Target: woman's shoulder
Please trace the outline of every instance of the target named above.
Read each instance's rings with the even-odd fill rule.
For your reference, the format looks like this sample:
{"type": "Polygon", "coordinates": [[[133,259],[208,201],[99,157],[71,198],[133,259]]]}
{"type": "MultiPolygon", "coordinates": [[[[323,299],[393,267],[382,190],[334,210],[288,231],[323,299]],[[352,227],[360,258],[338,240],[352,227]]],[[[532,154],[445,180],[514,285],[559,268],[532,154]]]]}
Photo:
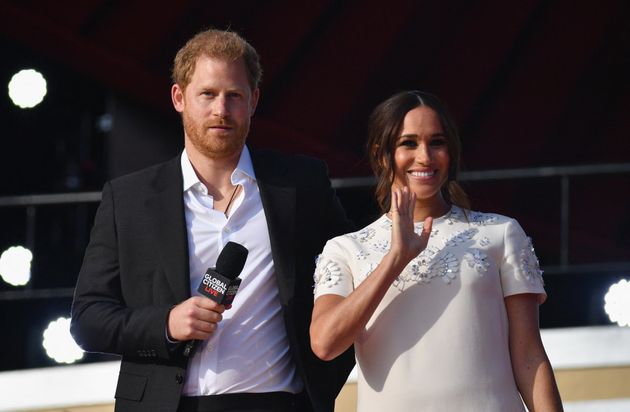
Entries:
{"type": "Polygon", "coordinates": [[[504,225],[512,223],[516,223],[516,219],[509,216],[503,215],[498,213],[477,211],[477,210],[464,209],[457,206],[453,206],[450,213],[452,219],[463,221],[475,226],[498,225],[504,225]]]}
{"type": "Polygon", "coordinates": [[[512,217],[497,213],[493,213],[457,208],[452,219],[458,221],[459,225],[454,225],[450,231],[464,231],[476,236],[483,236],[489,238],[490,240],[495,239],[491,243],[496,245],[508,243],[516,243],[521,244],[529,239],[526,233],[518,221],[512,217]]]}
{"type": "Polygon", "coordinates": [[[359,245],[380,237],[386,233],[388,237],[391,226],[391,222],[385,215],[381,215],[379,218],[366,226],[356,231],[347,233],[333,238],[327,242],[327,246],[334,246],[346,248],[359,245]]]}

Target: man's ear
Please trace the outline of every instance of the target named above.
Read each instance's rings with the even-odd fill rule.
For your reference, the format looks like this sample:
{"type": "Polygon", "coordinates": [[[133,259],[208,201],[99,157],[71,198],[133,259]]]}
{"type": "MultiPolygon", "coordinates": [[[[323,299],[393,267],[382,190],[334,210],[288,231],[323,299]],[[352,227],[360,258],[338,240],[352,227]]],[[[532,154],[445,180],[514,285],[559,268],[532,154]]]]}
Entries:
{"type": "Polygon", "coordinates": [[[174,107],[177,112],[182,113],[184,109],[185,105],[184,92],[182,88],[176,83],[171,86],[171,94],[172,102],[174,107]]]}

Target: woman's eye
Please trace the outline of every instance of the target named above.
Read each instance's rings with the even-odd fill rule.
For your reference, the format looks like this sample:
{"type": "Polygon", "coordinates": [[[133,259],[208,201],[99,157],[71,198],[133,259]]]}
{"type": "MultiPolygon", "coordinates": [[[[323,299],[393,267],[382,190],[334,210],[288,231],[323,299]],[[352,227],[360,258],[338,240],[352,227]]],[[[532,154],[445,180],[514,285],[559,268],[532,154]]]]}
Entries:
{"type": "Polygon", "coordinates": [[[442,138],[437,138],[439,139],[433,139],[430,143],[430,145],[434,147],[438,147],[445,146],[446,144],[446,140],[442,138]]]}
{"type": "Polygon", "coordinates": [[[399,146],[411,147],[415,147],[417,146],[417,142],[413,140],[401,140],[403,141],[399,142],[399,146]]]}

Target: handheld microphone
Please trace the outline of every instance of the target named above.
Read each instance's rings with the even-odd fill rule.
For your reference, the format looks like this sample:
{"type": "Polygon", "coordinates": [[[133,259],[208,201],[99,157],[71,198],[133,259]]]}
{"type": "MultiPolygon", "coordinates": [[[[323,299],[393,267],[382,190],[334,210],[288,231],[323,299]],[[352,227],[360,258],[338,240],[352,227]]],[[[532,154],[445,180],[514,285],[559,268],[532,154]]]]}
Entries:
{"type": "Polygon", "coordinates": [[[197,290],[200,294],[209,298],[219,304],[228,305],[232,303],[242,280],[238,276],[241,272],[243,268],[249,251],[243,246],[237,243],[229,241],[225,246],[217,258],[216,268],[209,268],[204,275],[200,284],[197,290]]]}
{"type": "MultiPolygon", "coordinates": [[[[228,305],[232,303],[241,283],[241,279],[237,277],[242,271],[246,261],[249,250],[242,245],[231,241],[229,241],[219,254],[215,268],[209,268],[204,275],[197,290],[198,293],[210,299],[219,304],[228,305]]],[[[192,340],[187,342],[183,353],[186,357],[190,356],[196,345],[196,340],[192,340]]]]}

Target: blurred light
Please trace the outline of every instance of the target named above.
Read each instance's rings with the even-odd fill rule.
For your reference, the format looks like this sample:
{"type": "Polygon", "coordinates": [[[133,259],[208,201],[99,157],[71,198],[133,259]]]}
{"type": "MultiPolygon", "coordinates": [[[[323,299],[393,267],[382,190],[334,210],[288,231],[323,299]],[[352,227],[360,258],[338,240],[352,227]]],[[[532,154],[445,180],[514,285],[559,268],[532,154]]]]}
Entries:
{"type": "Polygon", "coordinates": [[[111,132],[113,125],[113,116],[107,113],[102,115],[98,118],[97,123],[98,130],[104,133],[108,133],[111,132]]]}
{"type": "Polygon", "coordinates": [[[33,256],[31,251],[21,246],[13,246],[3,252],[0,256],[0,277],[2,277],[4,281],[14,286],[21,286],[26,284],[29,282],[31,273],[31,263],[33,256]]]}
{"type": "Polygon", "coordinates": [[[604,308],[611,322],[615,322],[621,326],[630,326],[630,282],[624,279],[623,279],[615,284],[611,285],[604,298],[605,302],[604,308]]]}
{"type": "Polygon", "coordinates": [[[84,353],[73,339],[70,333],[70,319],[61,317],[50,323],[43,334],[44,339],[42,344],[46,351],[47,355],[58,363],[63,363],[70,364],[82,358],[84,353]]]}
{"type": "Polygon", "coordinates": [[[9,96],[14,104],[21,108],[30,108],[34,107],[42,101],[47,92],[46,81],[42,75],[42,74],[32,69],[25,69],[15,74],[11,79],[8,85],[8,90],[9,96]]]}

